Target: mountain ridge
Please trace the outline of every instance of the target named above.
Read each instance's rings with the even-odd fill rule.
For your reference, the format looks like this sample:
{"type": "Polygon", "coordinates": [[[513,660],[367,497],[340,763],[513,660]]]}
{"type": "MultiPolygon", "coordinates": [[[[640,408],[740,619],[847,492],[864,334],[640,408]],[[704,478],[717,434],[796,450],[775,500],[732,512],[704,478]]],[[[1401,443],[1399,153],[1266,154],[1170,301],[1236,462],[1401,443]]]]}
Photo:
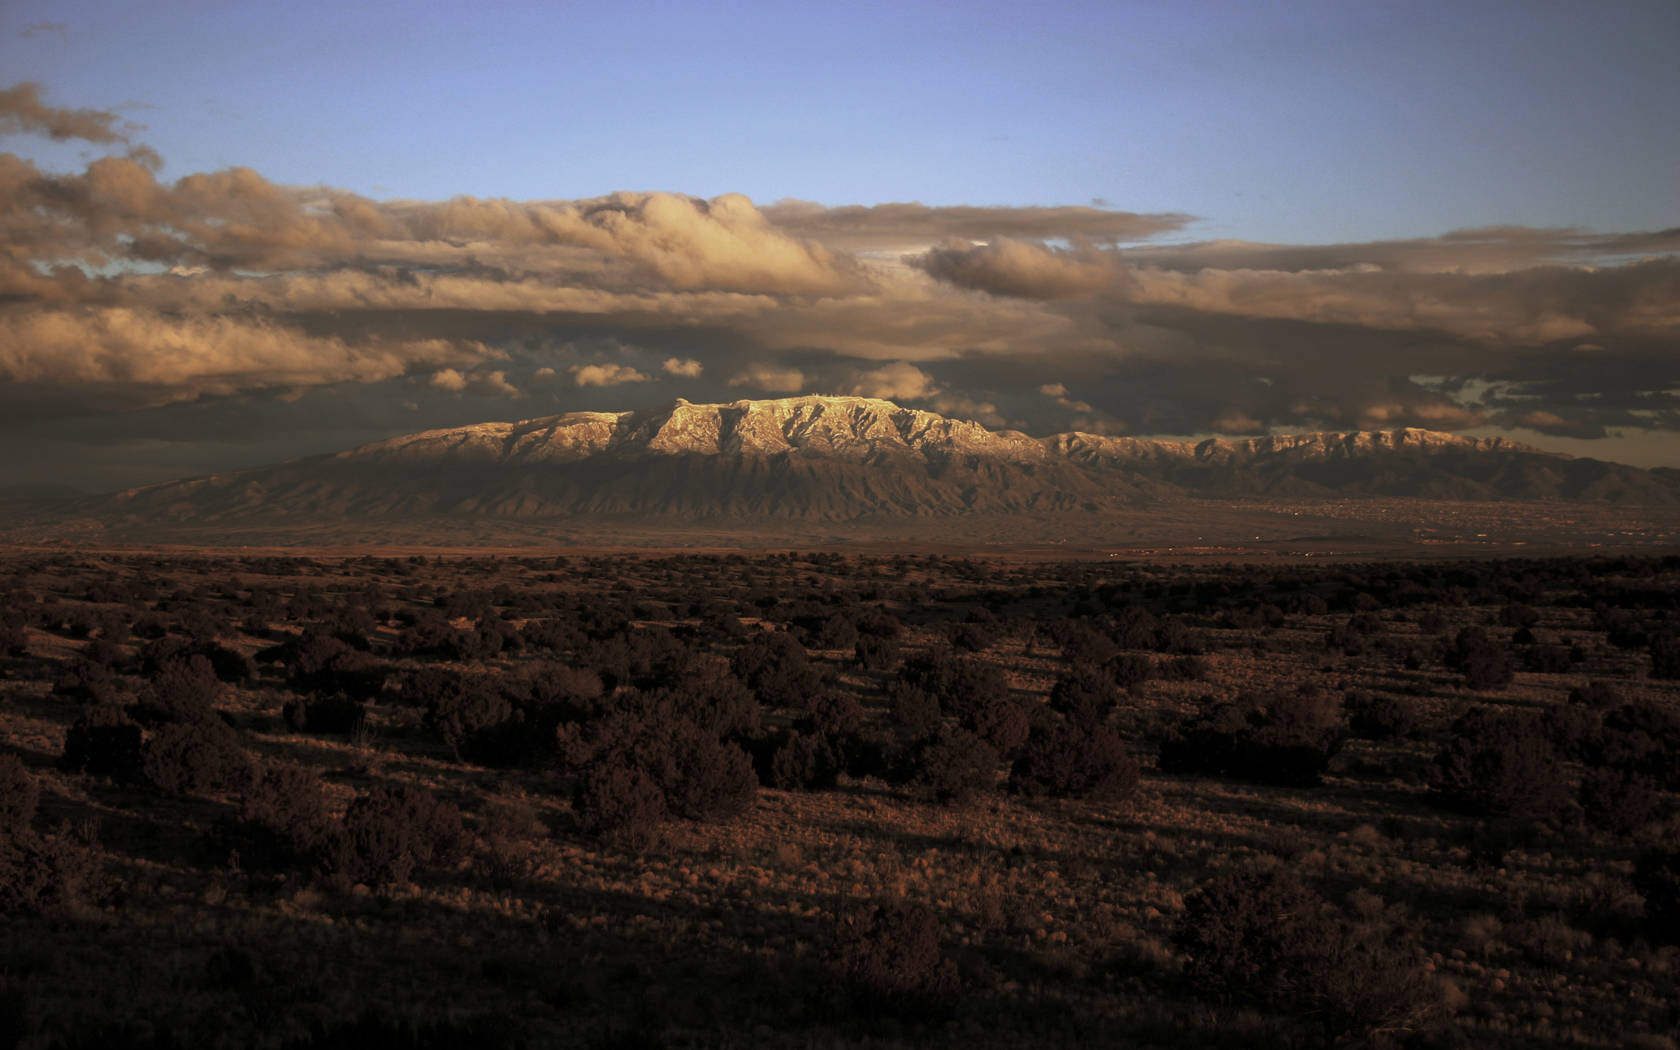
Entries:
{"type": "Polygon", "coordinates": [[[1073,432],[1037,438],[871,398],[811,396],[707,405],[680,400],[624,413],[574,412],[511,423],[493,422],[400,435],[339,452],[56,503],[24,518],[35,528],[59,518],[116,535],[192,526],[295,528],[309,523],[515,520],[559,527],[743,528],[770,520],[803,527],[933,519],[1012,520],[1009,529],[1111,515],[1147,516],[1186,501],[1258,497],[1315,499],[1404,498],[1446,501],[1556,501],[1621,506],[1680,507],[1680,477],[1543,451],[1503,438],[1469,438],[1409,428],[1174,442],[1073,432]]]}

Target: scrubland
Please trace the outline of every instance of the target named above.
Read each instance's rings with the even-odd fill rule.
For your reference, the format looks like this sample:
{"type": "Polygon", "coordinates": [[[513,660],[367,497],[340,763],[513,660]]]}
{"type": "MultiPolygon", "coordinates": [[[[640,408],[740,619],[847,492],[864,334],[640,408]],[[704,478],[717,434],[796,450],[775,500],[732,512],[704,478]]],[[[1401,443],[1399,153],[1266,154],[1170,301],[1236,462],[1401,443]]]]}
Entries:
{"type": "Polygon", "coordinates": [[[1297,565],[1050,563],[819,554],[336,557],[14,550],[0,557],[0,1046],[1175,1046],[1672,1047],[1680,1019],[1680,641],[1680,557],[1297,565]]]}

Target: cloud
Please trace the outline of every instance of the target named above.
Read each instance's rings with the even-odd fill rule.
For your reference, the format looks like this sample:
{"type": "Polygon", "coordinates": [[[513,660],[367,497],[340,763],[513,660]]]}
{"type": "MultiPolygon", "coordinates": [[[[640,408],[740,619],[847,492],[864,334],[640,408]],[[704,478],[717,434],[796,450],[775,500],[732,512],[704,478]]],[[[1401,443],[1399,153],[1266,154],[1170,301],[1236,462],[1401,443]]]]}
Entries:
{"type": "Polygon", "coordinates": [[[315,336],[265,320],[222,316],[173,318],[130,309],[47,310],[35,308],[0,312],[0,380],[9,385],[82,390],[88,404],[128,408],[153,406],[209,395],[226,395],[255,390],[294,390],[343,382],[367,383],[394,377],[416,368],[480,360],[495,355],[487,346],[438,340],[353,342],[336,335],[315,336]]]}
{"type": "Polygon", "coordinates": [[[935,412],[951,418],[970,420],[995,430],[1006,428],[1009,422],[1000,414],[996,405],[988,401],[978,401],[964,395],[952,394],[940,394],[931,399],[930,408],[935,412]]]}
{"type": "Polygon", "coordinates": [[[593,364],[595,365],[575,366],[567,371],[576,387],[602,387],[627,383],[637,383],[650,381],[652,377],[634,368],[616,364],[593,364]]]}
{"type": "Polygon", "coordinates": [[[790,394],[799,392],[805,386],[806,378],[799,369],[760,363],[752,365],[732,377],[728,382],[729,387],[749,387],[772,393],[790,394]]]}
{"type": "Polygon", "coordinates": [[[791,200],[760,207],[745,197],[631,191],[577,200],[378,201],[326,186],[282,186],[245,167],[160,179],[155,159],[111,111],[51,108],[29,82],[0,92],[0,129],[115,147],[74,172],[49,172],[10,152],[0,157],[0,396],[94,413],[132,412],[265,392],[287,396],[356,383],[368,398],[413,396],[421,387],[473,398],[424,397],[420,423],[522,411],[512,376],[527,377],[563,409],[601,407],[605,388],[677,376],[690,397],[724,398],[739,387],[774,396],[824,389],[916,402],[988,425],[1159,434],[1425,426],[1442,429],[1502,427],[1579,438],[1631,430],[1680,431],[1680,228],[1616,233],[1502,226],[1364,244],[1280,245],[1208,240],[1161,244],[1192,229],[1189,216],[1089,207],[930,206],[912,202],[832,207],[791,200]]]}
{"type": "MultiPolygon", "coordinates": [[[[92,109],[69,109],[46,106],[40,99],[40,85],[32,82],[20,82],[12,87],[0,90],[0,134],[37,133],[58,141],[78,139],[98,144],[128,144],[129,136],[115,127],[119,117],[111,112],[92,109]]],[[[50,23],[39,23],[25,29],[21,35],[32,36],[36,30],[62,30],[63,26],[50,23]]]]}
{"type": "Polygon", "coordinates": [[[849,392],[859,396],[892,400],[921,400],[939,392],[933,377],[908,363],[900,361],[890,363],[881,367],[859,374],[851,384],[849,392]]]}
{"type": "Polygon", "coordinates": [[[791,234],[846,248],[900,248],[945,241],[954,238],[977,241],[1004,238],[1036,240],[1075,239],[1099,243],[1138,241],[1181,229],[1194,220],[1183,213],[1143,214],[1081,206],[1029,207],[929,206],[914,202],[828,207],[811,202],[786,199],[760,209],[775,225],[791,234]]]}
{"type": "Polygon", "coordinates": [[[51,22],[38,22],[25,26],[17,35],[26,39],[49,33],[65,34],[67,27],[65,23],[51,22]]]}
{"type": "Polygon", "coordinates": [[[1088,247],[1076,250],[1058,249],[1035,243],[1000,238],[980,246],[963,242],[949,242],[920,255],[905,260],[945,283],[995,294],[1046,300],[1076,299],[1088,297],[1114,284],[1118,270],[1111,256],[1088,247]]]}
{"type": "Polygon", "coordinates": [[[451,367],[434,372],[425,384],[435,389],[458,394],[465,393],[483,397],[517,399],[524,398],[524,393],[507,381],[504,372],[500,370],[480,370],[464,374],[451,367]]]}

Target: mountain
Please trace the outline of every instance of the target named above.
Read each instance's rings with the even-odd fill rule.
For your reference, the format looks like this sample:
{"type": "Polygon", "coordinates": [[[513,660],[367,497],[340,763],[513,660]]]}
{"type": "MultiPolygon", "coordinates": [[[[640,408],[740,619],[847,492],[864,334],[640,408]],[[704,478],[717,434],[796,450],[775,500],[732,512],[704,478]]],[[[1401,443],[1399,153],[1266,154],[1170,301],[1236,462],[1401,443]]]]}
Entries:
{"type": "Polygon", "coordinates": [[[53,510],[112,533],[167,527],[280,529],[333,522],[512,521],[601,527],[614,522],[673,527],[771,521],[817,526],[898,519],[1011,518],[1050,520],[1088,513],[1135,514],[1197,498],[1296,497],[1309,499],[1379,497],[1467,501],[1547,501],[1680,507],[1680,480],[1631,467],[1550,453],[1501,438],[1473,439],[1420,430],[1312,434],[1182,443],[1071,433],[1038,439],[865,397],[808,397],[702,405],[680,400],[656,408],[618,413],[573,413],[517,423],[488,423],[393,438],[337,453],[54,504],[53,510]]]}

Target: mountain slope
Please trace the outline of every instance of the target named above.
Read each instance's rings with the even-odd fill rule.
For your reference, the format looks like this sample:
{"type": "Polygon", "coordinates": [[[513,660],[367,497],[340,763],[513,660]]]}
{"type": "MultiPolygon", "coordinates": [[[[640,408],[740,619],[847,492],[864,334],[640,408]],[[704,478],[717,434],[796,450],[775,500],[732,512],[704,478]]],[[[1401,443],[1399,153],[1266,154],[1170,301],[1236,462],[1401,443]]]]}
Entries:
{"type": "Polygon", "coordinates": [[[692,522],[771,519],[840,524],[861,519],[1128,512],[1197,496],[1408,497],[1437,500],[1549,500],[1666,507],[1680,505],[1680,480],[1626,466],[1547,453],[1504,439],[1472,439],[1418,430],[1277,436],[1242,441],[1166,442],[1073,433],[1038,439],[866,398],[809,396],[721,405],[671,404],[635,412],[570,414],[516,423],[491,423],[391,438],[341,453],[76,500],[75,516],[131,526],[255,522],[274,525],[344,519],[399,521],[431,516],[483,519],[692,522]]]}

